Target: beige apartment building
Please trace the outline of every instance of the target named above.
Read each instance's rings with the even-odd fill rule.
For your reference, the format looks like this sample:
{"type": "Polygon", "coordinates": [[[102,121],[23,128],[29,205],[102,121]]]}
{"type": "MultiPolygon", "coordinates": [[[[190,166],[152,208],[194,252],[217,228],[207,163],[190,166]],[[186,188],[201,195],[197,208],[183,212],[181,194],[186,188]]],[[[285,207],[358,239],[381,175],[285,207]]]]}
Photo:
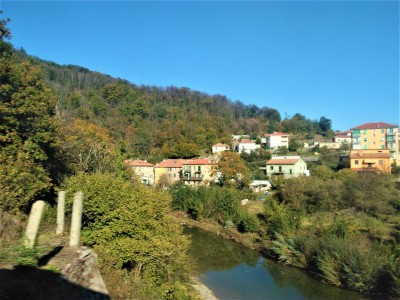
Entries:
{"type": "Polygon", "coordinates": [[[400,162],[399,154],[398,129],[398,125],[395,125],[382,122],[378,122],[374,123],[369,123],[363,124],[359,126],[351,128],[352,138],[352,150],[389,150],[390,154],[391,163],[396,162],[399,166],[400,162]]]}

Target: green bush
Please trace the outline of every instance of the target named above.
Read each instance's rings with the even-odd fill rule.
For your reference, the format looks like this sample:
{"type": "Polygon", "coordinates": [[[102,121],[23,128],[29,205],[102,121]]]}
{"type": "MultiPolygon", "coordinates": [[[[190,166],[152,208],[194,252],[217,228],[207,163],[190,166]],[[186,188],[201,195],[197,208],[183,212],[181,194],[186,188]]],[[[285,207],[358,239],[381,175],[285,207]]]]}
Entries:
{"type": "Polygon", "coordinates": [[[342,286],[362,292],[373,292],[379,290],[380,275],[384,270],[388,257],[387,248],[379,247],[376,246],[371,249],[359,246],[356,240],[339,238],[329,238],[320,243],[320,248],[317,252],[317,265],[320,273],[324,281],[337,286],[342,286]]]}
{"type": "Polygon", "coordinates": [[[260,227],[260,223],[256,215],[251,214],[246,211],[243,211],[239,213],[239,217],[240,221],[238,223],[238,230],[241,232],[256,232],[258,231],[260,227]]]}
{"type": "Polygon", "coordinates": [[[82,238],[84,243],[93,247],[99,255],[100,263],[106,262],[116,268],[123,268],[128,270],[135,280],[146,286],[147,293],[153,290],[163,293],[157,288],[164,284],[178,282],[183,283],[188,281],[188,273],[186,267],[186,250],[188,246],[188,240],[182,233],[180,226],[171,222],[166,216],[171,206],[171,199],[169,195],[156,190],[149,189],[140,184],[128,182],[111,174],[94,173],[96,174],[79,174],[66,180],[64,184],[69,202],[76,191],[82,191],[84,196],[82,227],[82,238]]]}
{"type": "Polygon", "coordinates": [[[286,205],[278,204],[274,201],[272,201],[267,204],[265,211],[265,218],[266,232],[270,238],[274,238],[277,233],[287,235],[294,232],[300,227],[301,217],[298,213],[291,211],[286,205]]]}
{"type": "Polygon", "coordinates": [[[276,238],[272,243],[271,249],[278,259],[280,261],[287,264],[301,268],[306,268],[308,264],[307,258],[304,251],[305,241],[303,238],[295,237],[288,238],[281,234],[277,233],[276,238]]]}

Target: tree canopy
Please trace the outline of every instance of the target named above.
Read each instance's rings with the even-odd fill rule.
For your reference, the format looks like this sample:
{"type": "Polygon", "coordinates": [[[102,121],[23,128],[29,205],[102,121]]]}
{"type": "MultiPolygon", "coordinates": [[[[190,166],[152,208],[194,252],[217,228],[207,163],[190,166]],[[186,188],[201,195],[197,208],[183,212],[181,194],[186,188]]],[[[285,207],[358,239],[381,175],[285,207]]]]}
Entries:
{"type": "Polygon", "coordinates": [[[237,152],[233,152],[226,151],[221,154],[220,159],[218,163],[219,181],[221,185],[226,186],[233,186],[238,188],[242,188],[250,182],[249,171],[244,161],[237,152]]]}
{"type": "Polygon", "coordinates": [[[0,204],[3,209],[17,209],[25,207],[29,202],[49,191],[52,184],[50,175],[55,169],[55,163],[56,122],[54,118],[55,98],[51,90],[45,85],[39,68],[25,61],[19,63],[13,54],[2,53],[0,59],[0,144],[1,148],[0,155],[0,188],[2,192],[0,198],[0,204]]]}

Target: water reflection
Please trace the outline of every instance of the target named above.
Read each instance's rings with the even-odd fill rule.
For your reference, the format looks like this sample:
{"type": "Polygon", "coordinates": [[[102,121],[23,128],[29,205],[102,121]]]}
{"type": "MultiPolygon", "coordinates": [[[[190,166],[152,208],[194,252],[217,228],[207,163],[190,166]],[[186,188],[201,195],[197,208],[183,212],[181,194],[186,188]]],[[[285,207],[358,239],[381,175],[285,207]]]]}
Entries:
{"type": "Polygon", "coordinates": [[[358,293],[337,288],[322,283],[310,277],[303,271],[293,268],[289,268],[262,257],[255,251],[250,250],[238,244],[215,235],[195,228],[186,228],[184,232],[192,237],[192,243],[189,254],[194,264],[195,269],[199,272],[201,281],[212,290],[219,299],[309,299],[313,300],[326,299],[337,299],[350,300],[369,299],[358,293]]]}

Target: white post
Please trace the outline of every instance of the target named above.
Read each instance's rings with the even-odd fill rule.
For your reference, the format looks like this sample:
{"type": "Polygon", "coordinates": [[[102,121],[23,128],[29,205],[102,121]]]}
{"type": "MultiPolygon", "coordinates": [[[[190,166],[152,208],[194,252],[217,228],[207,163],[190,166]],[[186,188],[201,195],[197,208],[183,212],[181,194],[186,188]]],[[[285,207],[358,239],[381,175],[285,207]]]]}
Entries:
{"type": "Polygon", "coordinates": [[[71,228],[70,237],[70,241],[69,245],[73,247],[76,247],[80,245],[80,234],[82,218],[82,214],[83,202],[82,203],[83,193],[81,192],[76,192],[74,196],[73,208],[72,213],[71,228]]]}
{"type": "Polygon", "coordinates": [[[26,238],[24,242],[25,247],[32,248],[34,246],[39,227],[43,210],[45,206],[45,202],[42,200],[37,200],[32,206],[30,214],[26,231],[26,238]]]}
{"type": "Polygon", "coordinates": [[[60,235],[63,233],[64,229],[64,225],[65,209],[65,191],[61,191],[58,193],[57,212],[57,222],[56,235],[60,235]]]}

